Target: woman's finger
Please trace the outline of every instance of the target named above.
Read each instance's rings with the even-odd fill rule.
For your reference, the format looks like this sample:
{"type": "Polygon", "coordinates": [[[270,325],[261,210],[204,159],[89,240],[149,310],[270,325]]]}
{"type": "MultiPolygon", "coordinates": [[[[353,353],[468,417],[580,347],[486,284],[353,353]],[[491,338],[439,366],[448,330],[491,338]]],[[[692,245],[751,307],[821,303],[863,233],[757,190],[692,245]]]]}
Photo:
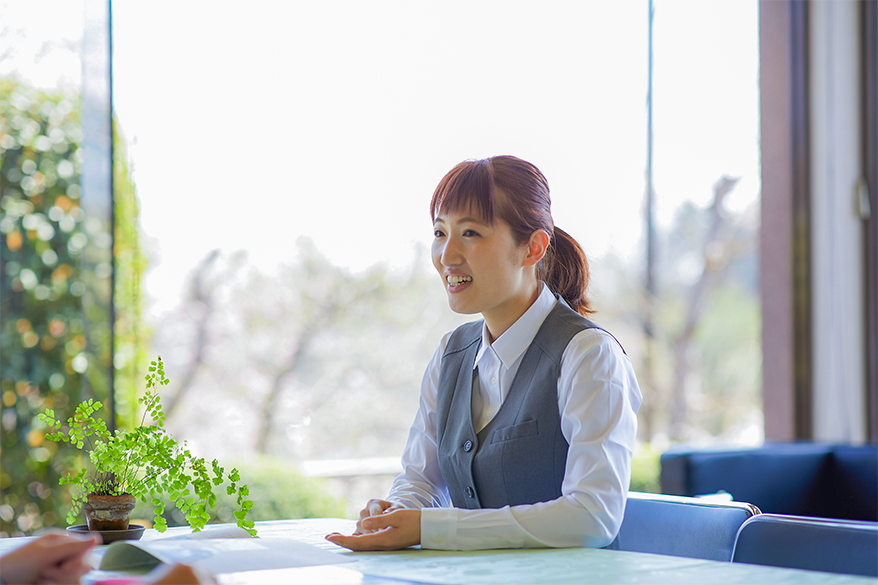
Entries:
{"type": "Polygon", "coordinates": [[[386,509],[392,505],[391,503],[383,500],[371,500],[368,505],[369,516],[373,516],[378,515],[383,513],[385,509],[386,509]]]}

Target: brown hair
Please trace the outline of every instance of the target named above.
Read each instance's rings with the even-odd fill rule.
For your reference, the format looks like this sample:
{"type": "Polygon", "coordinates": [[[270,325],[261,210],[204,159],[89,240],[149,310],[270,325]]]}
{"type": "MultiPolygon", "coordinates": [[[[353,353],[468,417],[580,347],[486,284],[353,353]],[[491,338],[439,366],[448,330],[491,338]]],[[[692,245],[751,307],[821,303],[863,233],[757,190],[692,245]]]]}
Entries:
{"type": "Polygon", "coordinates": [[[577,312],[586,316],[593,313],[586,295],[589,279],[589,268],[585,254],[575,239],[554,225],[550,209],[551,204],[547,179],[535,165],[513,156],[497,156],[486,159],[465,161],[458,164],[441,180],[434,193],[430,205],[431,218],[435,220],[441,209],[447,212],[472,209],[478,213],[482,221],[491,224],[497,216],[508,224],[517,243],[524,244],[535,230],[544,230],[550,237],[550,245],[545,256],[537,266],[537,278],[546,282],[550,290],[559,294],[577,312]]]}

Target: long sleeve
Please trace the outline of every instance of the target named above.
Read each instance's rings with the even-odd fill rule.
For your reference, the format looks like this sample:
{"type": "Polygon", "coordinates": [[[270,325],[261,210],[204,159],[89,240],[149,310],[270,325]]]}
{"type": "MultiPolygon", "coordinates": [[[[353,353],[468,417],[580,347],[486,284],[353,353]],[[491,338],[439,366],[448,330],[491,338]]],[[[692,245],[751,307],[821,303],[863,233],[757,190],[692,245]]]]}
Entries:
{"type": "Polygon", "coordinates": [[[469,550],[494,548],[603,546],[611,542],[621,525],[630,478],[630,462],[636,435],[636,414],[641,402],[640,391],[630,362],[614,339],[602,330],[589,329],[575,335],[564,352],[558,384],[558,400],[562,432],[569,446],[561,497],[548,502],[495,509],[470,510],[451,508],[437,461],[435,409],[439,362],[444,341],[425,374],[419,410],[404,457],[405,471],[394,485],[390,499],[408,507],[422,507],[421,526],[422,547],[453,550],[469,550]]]}

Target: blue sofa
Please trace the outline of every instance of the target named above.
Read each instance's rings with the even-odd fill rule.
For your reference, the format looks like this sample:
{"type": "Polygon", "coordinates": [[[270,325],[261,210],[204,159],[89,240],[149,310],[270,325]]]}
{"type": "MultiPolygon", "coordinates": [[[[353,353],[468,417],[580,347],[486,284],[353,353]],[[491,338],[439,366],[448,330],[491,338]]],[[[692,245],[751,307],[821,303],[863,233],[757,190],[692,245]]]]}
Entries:
{"type": "Polygon", "coordinates": [[[735,500],[754,504],[764,513],[858,520],[878,521],[878,444],[858,445],[804,443],[768,443],[753,449],[729,448],[696,449],[682,445],[675,446],[661,456],[661,487],[664,494],[691,496],[727,491],[735,500]]]}

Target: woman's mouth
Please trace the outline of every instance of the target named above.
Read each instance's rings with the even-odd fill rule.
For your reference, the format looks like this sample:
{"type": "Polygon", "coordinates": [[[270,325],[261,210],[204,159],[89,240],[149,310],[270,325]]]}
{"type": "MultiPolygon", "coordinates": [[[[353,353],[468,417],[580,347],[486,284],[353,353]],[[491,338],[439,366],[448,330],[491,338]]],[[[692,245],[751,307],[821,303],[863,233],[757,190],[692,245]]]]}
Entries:
{"type": "Polygon", "coordinates": [[[448,285],[448,292],[455,293],[461,291],[472,282],[472,277],[463,275],[446,275],[446,281],[448,285]]]}

